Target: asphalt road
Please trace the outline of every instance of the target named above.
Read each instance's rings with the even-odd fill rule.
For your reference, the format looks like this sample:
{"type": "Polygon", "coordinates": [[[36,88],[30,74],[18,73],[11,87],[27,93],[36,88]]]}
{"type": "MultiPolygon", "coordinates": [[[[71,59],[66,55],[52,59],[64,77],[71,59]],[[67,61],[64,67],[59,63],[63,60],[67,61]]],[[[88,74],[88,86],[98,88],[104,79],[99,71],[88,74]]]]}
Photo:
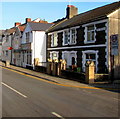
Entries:
{"type": "Polygon", "coordinates": [[[5,69],[3,69],[2,72],[2,116],[5,117],[57,117],[61,118],[72,117],[117,117],[118,115],[118,95],[117,93],[104,90],[100,89],[99,90],[93,89],[76,88],[61,86],[50,83],[45,82],[23,75],[19,74],[15,72],[5,69]]]}

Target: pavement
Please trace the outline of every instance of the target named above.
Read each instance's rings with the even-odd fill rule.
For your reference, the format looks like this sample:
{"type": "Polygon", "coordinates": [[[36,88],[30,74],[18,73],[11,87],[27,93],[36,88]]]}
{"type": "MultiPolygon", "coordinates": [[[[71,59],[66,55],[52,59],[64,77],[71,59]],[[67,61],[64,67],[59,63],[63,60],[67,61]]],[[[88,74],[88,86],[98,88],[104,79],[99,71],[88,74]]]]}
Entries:
{"type": "MultiPolygon", "coordinates": [[[[71,80],[63,78],[53,76],[43,73],[38,72],[24,68],[12,65],[9,65],[11,66],[6,68],[12,69],[16,71],[20,72],[33,76],[43,79],[47,81],[56,83],[69,87],[83,88],[81,87],[85,88],[89,88],[94,89],[94,88],[96,89],[98,88],[107,90],[116,92],[120,92],[120,83],[115,83],[103,82],[99,82],[92,84],[86,84],[71,80]]],[[[0,61],[0,65],[4,67],[5,67],[5,63],[1,62],[0,61]]]]}

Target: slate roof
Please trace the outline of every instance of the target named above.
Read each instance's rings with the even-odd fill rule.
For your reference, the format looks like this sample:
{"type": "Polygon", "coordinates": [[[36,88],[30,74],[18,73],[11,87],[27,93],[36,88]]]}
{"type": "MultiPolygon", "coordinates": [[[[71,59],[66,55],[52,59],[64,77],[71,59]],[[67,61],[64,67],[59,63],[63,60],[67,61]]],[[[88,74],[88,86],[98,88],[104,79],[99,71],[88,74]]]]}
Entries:
{"type": "Polygon", "coordinates": [[[29,24],[33,32],[34,31],[45,31],[54,24],[48,23],[38,23],[30,22],[27,24],[29,24]]]}
{"type": "Polygon", "coordinates": [[[15,32],[16,31],[15,27],[9,29],[6,29],[5,33],[6,32],[10,34],[15,32]]]}
{"type": "Polygon", "coordinates": [[[94,9],[83,13],[81,14],[79,14],[75,16],[70,19],[64,20],[59,23],[55,25],[49,29],[48,30],[47,32],[50,32],[60,30],[65,28],[74,26],[86,23],[97,20],[105,18],[107,18],[107,15],[113,12],[119,8],[120,8],[120,0],[119,2],[115,2],[111,4],[110,4],[100,7],[94,9]]]}

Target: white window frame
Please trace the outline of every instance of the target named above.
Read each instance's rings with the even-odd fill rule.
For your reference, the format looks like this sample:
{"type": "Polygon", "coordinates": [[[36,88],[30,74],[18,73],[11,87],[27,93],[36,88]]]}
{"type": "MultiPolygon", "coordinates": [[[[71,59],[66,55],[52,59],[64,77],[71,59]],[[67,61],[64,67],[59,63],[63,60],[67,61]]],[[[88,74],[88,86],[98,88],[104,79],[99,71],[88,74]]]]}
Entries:
{"type": "Polygon", "coordinates": [[[85,44],[90,43],[95,43],[96,39],[96,31],[95,33],[96,29],[95,24],[90,24],[90,25],[85,26],[85,31],[84,29],[85,34],[85,38],[84,42],[85,44]],[[90,41],[88,41],[88,32],[92,32],[93,30],[94,32],[94,39],[90,41]],[[95,27],[93,28],[95,29],[91,30],[88,31],[88,27],[93,25],[95,27]]]}
{"type": "Polygon", "coordinates": [[[68,54],[69,60],[67,59],[68,60],[67,64],[67,68],[68,67],[72,65],[71,62],[73,56],[70,55],[73,54],[74,54],[75,61],[75,65],[77,65],[77,51],[62,51],[62,59],[64,60],[65,59],[64,55],[67,54],[68,54]]]}
{"type": "Polygon", "coordinates": [[[70,31],[70,43],[68,44],[73,45],[71,44],[76,44],[77,33],[76,28],[71,28],[70,31]],[[75,35],[74,33],[75,37],[74,35],[75,39],[75,43],[72,42],[72,37],[73,33],[72,35],[72,30],[75,30],[75,35]]]}
{"type": "Polygon", "coordinates": [[[70,33],[69,29],[65,29],[63,32],[63,46],[68,45],[70,41],[70,33]],[[68,33],[68,41],[65,45],[65,34],[66,30],[68,33]]]}
{"type": "Polygon", "coordinates": [[[50,59],[53,59],[53,57],[52,57],[55,52],[57,54],[57,58],[58,60],[59,52],[60,51],[53,51],[51,52],[50,53],[50,59]]]}
{"type": "Polygon", "coordinates": [[[57,46],[58,44],[58,36],[57,32],[53,32],[55,33],[51,34],[51,47],[53,47],[57,46]],[[54,43],[55,36],[56,34],[56,40],[57,38],[56,42],[56,45],[54,43]]]}
{"type": "Polygon", "coordinates": [[[82,68],[85,73],[85,69],[86,59],[86,54],[88,53],[95,54],[96,60],[95,58],[96,62],[95,66],[96,70],[96,74],[98,71],[98,50],[84,50],[86,51],[82,51],[82,68]]]}

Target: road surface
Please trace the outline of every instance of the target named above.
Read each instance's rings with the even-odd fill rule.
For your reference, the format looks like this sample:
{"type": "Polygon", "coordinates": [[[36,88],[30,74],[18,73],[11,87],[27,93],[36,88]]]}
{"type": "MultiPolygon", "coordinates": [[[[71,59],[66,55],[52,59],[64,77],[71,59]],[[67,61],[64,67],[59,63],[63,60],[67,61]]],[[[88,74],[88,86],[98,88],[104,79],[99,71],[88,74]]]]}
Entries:
{"type": "Polygon", "coordinates": [[[6,69],[2,69],[2,116],[5,117],[58,117],[62,119],[68,117],[117,117],[118,115],[118,94],[114,92],[106,91],[108,90],[96,89],[78,88],[70,87],[60,86],[53,83],[45,82],[41,80],[38,80],[32,77],[28,77],[27,75],[23,75],[19,73],[6,69]]]}

